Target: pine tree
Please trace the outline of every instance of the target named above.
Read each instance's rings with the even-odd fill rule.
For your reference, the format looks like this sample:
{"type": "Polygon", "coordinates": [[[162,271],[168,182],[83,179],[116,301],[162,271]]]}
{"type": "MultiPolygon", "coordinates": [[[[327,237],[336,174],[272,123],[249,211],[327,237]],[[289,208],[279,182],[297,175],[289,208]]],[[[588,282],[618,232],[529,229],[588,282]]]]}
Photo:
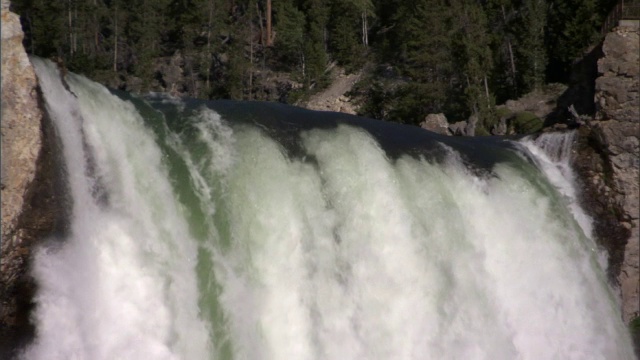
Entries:
{"type": "Polygon", "coordinates": [[[409,77],[415,84],[407,86],[407,91],[400,91],[400,94],[409,95],[408,100],[401,103],[412,108],[412,122],[419,122],[428,113],[446,111],[452,76],[452,46],[450,32],[450,21],[449,10],[443,2],[435,0],[419,0],[397,14],[406,18],[402,23],[397,18],[395,23],[397,27],[397,38],[404,40],[397,56],[403,63],[403,73],[409,77]]]}
{"type": "Polygon", "coordinates": [[[519,65],[516,60],[515,51],[518,45],[514,31],[514,26],[516,22],[517,14],[514,2],[507,0],[488,0],[485,5],[485,12],[487,16],[488,31],[491,37],[491,44],[494,66],[494,70],[491,77],[491,83],[498,100],[503,101],[520,95],[517,82],[519,65]]]}
{"type": "Polygon", "coordinates": [[[295,70],[301,73],[304,65],[303,61],[304,57],[303,48],[305,40],[305,16],[291,0],[281,0],[276,3],[274,17],[274,27],[276,34],[274,45],[277,54],[287,70],[295,70]]]}
{"type": "Polygon", "coordinates": [[[329,19],[329,8],[327,0],[303,0],[301,8],[306,15],[306,22],[305,41],[303,47],[302,73],[305,84],[308,89],[318,83],[322,86],[325,79],[325,71],[328,61],[326,41],[327,24],[329,19]]]}
{"type": "Polygon", "coordinates": [[[348,71],[354,70],[362,66],[364,62],[364,54],[365,46],[363,43],[365,36],[362,35],[363,29],[362,18],[364,10],[357,1],[352,2],[340,0],[333,0],[331,8],[331,19],[329,23],[329,48],[333,58],[340,64],[346,67],[348,71]]]}
{"type": "Polygon", "coordinates": [[[494,116],[494,98],[489,88],[488,79],[493,69],[492,55],[490,46],[491,42],[487,29],[487,20],[483,9],[475,0],[452,1],[452,11],[458,15],[453,17],[454,23],[453,45],[454,51],[454,62],[458,71],[457,78],[461,79],[461,83],[469,111],[477,117],[483,127],[488,131],[494,116]]]}
{"type": "Polygon", "coordinates": [[[545,43],[545,31],[547,15],[547,4],[546,0],[523,0],[521,5],[518,10],[519,16],[517,20],[516,33],[518,46],[515,50],[516,60],[519,65],[518,82],[518,88],[524,93],[540,88],[545,83],[546,77],[547,55],[547,49],[545,43]]]}
{"type": "Polygon", "coordinates": [[[26,48],[28,52],[44,57],[55,56],[66,58],[69,52],[68,39],[66,35],[68,31],[65,14],[67,7],[67,3],[60,1],[34,0],[14,0],[12,3],[12,10],[21,15],[23,26],[26,36],[26,48]]]}
{"type": "Polygon", "coordinates": [[[550,61],[549,80],[554,81],[568,81],[571,63],[576,59],[582,56],[584,51],[599,37],[599,28],[602,22],[602,17],[598,12],[598,5],[596,0],[561,0],[551,2],[548,11],[548,19],[545,37],[547,45],[547,55],[550,61]]]}

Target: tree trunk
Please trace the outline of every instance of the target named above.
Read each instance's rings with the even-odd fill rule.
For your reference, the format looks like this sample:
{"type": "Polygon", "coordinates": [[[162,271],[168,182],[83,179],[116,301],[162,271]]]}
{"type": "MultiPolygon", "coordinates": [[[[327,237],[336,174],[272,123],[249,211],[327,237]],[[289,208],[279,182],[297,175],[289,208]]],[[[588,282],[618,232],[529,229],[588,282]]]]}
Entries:
{"type": "Polygon", "coordinates": [[[253,24],[250,20],[250,35],[249,33],[250,41],[250,57],[249,78],[248,100],[252,100],[253,75],[253,64],[254,60],[253,51],[254,46],[253,33],[253,24]]]}
{"type": "Polygon", "coordinates": [[[272,25],[272,7],[271,0],[267,0],[266,5],[266,46],[271,47],[269,46],[273,46],[272,25]]]}
{"type": "Polygon", "coordinates": [[[77,49],[78,31],[78,17],[77,2],[75,2],[74,5],[74,19],[73,24],[75,24],[76,30],[73,34],[73,53],[77,53],[77,49]]]}
{"type": "Polygon", "coordinates": [[[487,104],[487,108],[490,109],[491,107],[491,103],[489,90],[487,77],[485,74],[484,79],[484,83],[485,93],[487,104]]]}
{"type": "Polygon", "coordinates": [[[515,90],[517,90],[516,73],[516,69],[513,52],[511,41],[510,39],[507,39],[507,42],[510,60],[511,68],[511,73],[512,83],[514,87],[515,90]]]}
{"type": "Polygon", "coordinates": [[[266,46],[267,42],[268,42],[266,33],[265,32],[263,24],[263,20],[262,13],[260,10],[259,3],[257,2],[255,3],[256,7],[256,11],[258,18],[258,23],[260,27],[259,43],[265,46],[266,46]]]}
{"type": "Polygon", "coordinates": [[[94,31],[94,56],[97,56],[99,47],[99,25],[97,13],[98,11],[97,0],[93,0],[94,10],[93,8],[94,12],[93,18],[94,24],[93,23],[94,31]]]}
{"type": "Polygon", "coordinates": [[[73,36],[72,15],[72,7],[71,0],[68,0],[68,18],[69,38],[69,48],[70,54],[72,57],[73,53],[73,36]]]}
{"type": "Polygon", "coordinates": [[[116,3],[114,10],[115,9],[115,20],[114,33],[114,48],[113,67],[113,71],[117,73],[117,66],[118,46],[118,10],[117,5],[116,3]]]}
{"type": "MultiPolygon", "coordinates": [[[[511,78],[514,89],[517,93],[516,71],[516,68],[514,58],[511,40],[508,36],[507,38],[507,43],[510,61],[511,69],[511,78]]],[[[506,12],[503,4],[501,6],[503,16],[503,20],[506,28],[507,21],[506,12]]]]}
{"type": "Polygon", "coordinates": [[[206,80],[206,90],[209,94],[210,86],[211,69],[212,65],[211,42],[212,27],[214,8],[214,0],[209,0],[209,12],[207,32],[207,55],[206,53],[207,58],[206,65],[207,63],[206,80]]]}
{"type": "Polygon", "coordinates": [[[367,13],[365,9],[362,13],[362,37],[363,45],[368,48],[368,30],[367,17],[367,13]]]}

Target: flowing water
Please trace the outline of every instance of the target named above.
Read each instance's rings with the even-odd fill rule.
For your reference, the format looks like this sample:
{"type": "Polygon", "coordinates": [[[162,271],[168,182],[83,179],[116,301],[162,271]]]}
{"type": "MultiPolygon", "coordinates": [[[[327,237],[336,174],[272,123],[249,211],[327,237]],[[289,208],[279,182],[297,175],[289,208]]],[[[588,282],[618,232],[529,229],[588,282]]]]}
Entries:
{"type": "Polygon", "coordinates": [[[570,177],[560,164],[565,160],[544,155],[542,146],[531,141],[519,145],[496,139],[464,139],[440,136],[419,129],[337,114],[312,112],[277,104],[185,101],[154,94],[141,98],[111,91],[80,76],[67,75],[68,92],[51,64],[34,58],[47,107],[62,142],[72,205],[70,228],[63,242],[53,240],[38,251],[33,270],[39,286],[35,316],[38,336],[22,355],[25,359],[608,359],[633,359],[630,341],[591,240],[589,220],[577,206],[570,177]]]}

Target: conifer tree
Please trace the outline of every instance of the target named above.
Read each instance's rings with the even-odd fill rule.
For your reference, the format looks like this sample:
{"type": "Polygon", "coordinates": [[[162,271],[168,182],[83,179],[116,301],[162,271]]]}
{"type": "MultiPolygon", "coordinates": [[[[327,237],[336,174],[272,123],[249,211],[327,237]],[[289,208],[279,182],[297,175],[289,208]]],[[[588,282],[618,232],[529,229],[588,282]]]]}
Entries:
{"type": "Polygon", "coordinates": [[[561,0],[550,2],[545,38],[547,45],[547,53],[551,66],[549,71],[550,81],[568,81],[571,63],[576,59],[582,56],[584,51],[598,38],[602,17],[599,13],[596,0],[561,0]]]}
{"type": "Polygon", "coordinates": [[[360,3],[340,0],[334,0],[331,7],[331,19],[329,23],[329,45],[333,58],[349,70],[354,70],[359,67],[364,63],[364,49],[362,30],[363,32],[362,18],[363,10],[360,3]]]}
{"type": "Polygon", "coordinates": [[[458,15],[453,17],[453,33],[454,63],[456,63],[457,75],[464,92],[469,112],[477,116],[480,123],[486,130],[490,130],[490,124],[494,116],[494,100],[493,95],[489,88],[489,83],[488,79],[492,71],[493,65],[490,45],[491,41],[487,29],[487,20],[483,8],[475,0],[452,1],[452,11],[458,15]]]}
{"type": "Polygon", "coordinates": [[[326,29],[329,18],[329,8],[327,0],[302,0],[302,7],[303,11],[306,15],[306,22],[305,41],[303,47],[302,74],[306,86],[310,87],[319,82],[322,84],[324,80],[324,74],[328,61],[326,42],[326,29]]]}
{"type": "Polygon", "coordinates": [[[401,23],[399,17],[396,23],[398,33],[397,38],[403,39],[402,46],[398,55],[403,62],[403,71],[415,84],[408,86],[412,90],[404,93],[411,94],[408,101],[403,101],[403,106],[413,107],[413,122],[419,122],[427,113],[444,111],[450,90],[452,73],[452,45],[449,31],[450,12],[443,2],[436,0],[420,0],[405,8],[397,14],[407,18],[401,23]]]}
{"type": "Polygon", "coordinates": [[[491,38],[491,44],[494,66],[491,82],[497,98],[502,101],[520,95],[517,82],[519,65],[516,60],[515,50],[518,46],[514,30],[517,19],[517,10],[513,1],[505,0],[488,0],[485,5],[485,12],[487,17],[488,31],[491,38]]]}
{"type": "Polygon", "coordinates": [[[286,69],[290,71],[294,70],[302,73],[304,55],[303,50],[305,39],[304,35],[305,29],[305,16],[303,12],[299,10],[292,0],[281,0],[276,2],[274,18],[274,28],[276,32],[276,36],[274,44],[276,52],[280,59],[284,64],[286,69]]]}
{"type": "Polygon", "coordinates": [[[520,86],[523,90],[528,91],[535,89],[539,89],[545,82],[546,77],[547,53],[545,46],[545,31],[547,15],[547,4],[546,0],[523,0],[523,4],[520,11],[521,15],[520,23],[519,40],[520,45],[517,50],[518,61],[521,65],[520,80],[520,86]]]}

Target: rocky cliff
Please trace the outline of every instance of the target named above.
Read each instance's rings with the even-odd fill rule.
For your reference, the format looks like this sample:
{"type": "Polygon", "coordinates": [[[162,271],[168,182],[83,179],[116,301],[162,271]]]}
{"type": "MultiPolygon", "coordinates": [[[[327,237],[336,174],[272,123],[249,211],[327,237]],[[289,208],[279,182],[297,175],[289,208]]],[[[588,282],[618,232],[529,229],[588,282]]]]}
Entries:
{"type": "Polygon", "coordinates": [[[638,316],[639,306],[639,225],[639,179],[640,99],[639,90],[640,68],[639,59],[640,47],[638,28],[619,27],[607,35],[602,46],[603,57],[598,60],[597,67],[599,76],[595,81],[595,119],[579,129],[581,134],[576,167],[582,181],[585,206],[595,220],[595,233],[609,253],[609,279],[619,286],[622,303],[623,317],[626,323],[638,316]]]}
{"type": "Polygon", "coordinates": [[[23,34],[18,16],[9,11],[9,1],[3,0],[1,12],[2,90],[1,148],[2,152],[1,175],[2,237],[0,245],[0,358],[6,359],[10,356],[8,352],[30,337],[33,331],[28,319],[35,286],[28,274],[29,260],[35,244],[40,240],[63,228],[63,213],[59,195],[62,189],[61,168],[56,160],[56,144],[54,130],[44,117],[39,105],[40,101],[36,77],[22,44],[23,34]]]}
{"type": "Polygon", "coordinates": [[[611,174],[610,188],[611,192],[610,201],[620,208],[619,219],[622,226],[629,231],[618,279],[623,299],[623,315],[626,321],[638,315],[640,303],[639,293],[640,277],[639,266],[640,226],[639,217],[640,197],[639,199],[640,163],[639,153],[640,127],[640,41],[638,28],[620,27],[607,35],[603,45],[604,57],[598,61],[598,70],[601,75],[596,81],[596,122],[592,124],[594,131],[594,139],[604,151],[611,174]]]}

